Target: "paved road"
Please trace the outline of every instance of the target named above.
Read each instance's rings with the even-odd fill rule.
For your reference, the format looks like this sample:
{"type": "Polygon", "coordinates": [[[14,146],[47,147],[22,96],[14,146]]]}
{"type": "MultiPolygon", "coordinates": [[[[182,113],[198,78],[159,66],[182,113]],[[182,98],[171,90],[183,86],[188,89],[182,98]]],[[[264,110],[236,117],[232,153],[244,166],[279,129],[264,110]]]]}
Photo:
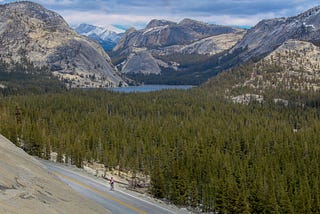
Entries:
{"type": "Polygon", "coordinates": [[[75,190],[84,196],[91,199],[100,204],[104,207],[111,213],[128,214],[134,214],[138,213],[141,214],[150,213],[154,214],[173,213],[186,213],[182,210],[174,209],[174,208],[153,202],[148,201],[129,194],[124,192],[117,188],[113,191],[111,191],[109,185],[105,182],[92,178],[84,173],[77,172],[67,167],[58,164],[43,160],[38,160],[42,163],[54,174],[58,176],[59,178],[70,186],[75,190]]]}

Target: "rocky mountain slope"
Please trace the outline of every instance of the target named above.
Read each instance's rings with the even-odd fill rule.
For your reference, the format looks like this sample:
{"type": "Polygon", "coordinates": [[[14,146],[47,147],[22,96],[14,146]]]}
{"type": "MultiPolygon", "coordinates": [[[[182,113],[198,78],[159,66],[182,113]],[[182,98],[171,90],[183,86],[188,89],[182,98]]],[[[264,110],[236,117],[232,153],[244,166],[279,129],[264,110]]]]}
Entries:
{"type": "Polygon", "coordinates": [[[131,73],[156,74],[160,74],[161,70],[160,65],[165,64],[165,63],[159,60],[155,59],[149,51],[145,50],[141,49],[143,50],[137,50],[131,53],[130,54],[127,59],[123,66],[122,71],[122,73],[131,73]]]}
{"type": "Polygon", "coordinates": [[[124,34],[123,38],[115,48],[114,51],[123,50],[130,47],[145,47],[149,49],[157,47],[164,47],[174,45],[186,45],[208,37],[222,34],[233,33],[237,32],[240,30],[235,28],[223,26],[207,24],[205,23],[189,19],[185,19],[178,23],[173,22],[164,20],[154,20],[150,21],[146,28],[141,30],[137,30],[131,29],[124,34]]]}
{"type": "Polygon", "coordinates": [[[320,89],[320,47],[309,42],[297,40],[288,40],[280,46],[262,59],[255,63],[249,63],[222,73],[208,82],[207,85],[211,85],[211,87],[216,87],[213,85],[219,85],[220,88],[224,88],[224,94],[235,102],[246,104],[253,100],[259,102],[263,102],[266,97],[272,98],[276,102],[280,102],[287,105],[294,95],[295,94],[307,94],[318,93],[320,89]]]}
{"type": "Polygon", "coordinates": [[[242,49],[243,51],[239,56],[244,62],[253,59],[260,59],[265,56],[278,47],[286,41],[290,39],[294,39],[319,43],[320,41],[320,5],[296,16],[287,18],[280,18],[265,20],[260,21],[257,25],[250,29],[239,43],[233,47],[232,52],[238,49],[242,49]]]}
{"type": "Polygon", "coordinates": [[[20,62],[19,63],[31,62],[36,66],[40,67],[47,66],[53,73],[72,87],[108,87],[117,86],[123,81],[115,69],[112,65],[109,57],[100,46],[99,44],[79,35],[73,30],[68,25],[61,16],[54,12],[50,11],[35,3],[24,1],[0,5],[0,52],[1,60],[10,63],[20,62]]]}
{"type": "Polygon", "coordinates": [[[152,53],[158,55],[172,55],[177,53],[181,54],[185,54],[189,55],[193,54],[202,55],[212,55],[223,52],[223,51],[227,50],[232,47],[243,37],[244,33],[244,31],[239,31],[239,32],[223,34],[208,37],[186,45],[174,45],[165,47],[159,50],[155,49],[156,50],[152,50],[152,53]]]}
{"type": "Polygon", "coordinates": [[[117,44],[120,40],[124,32],[124,30],[119,29],[112,26],[104,27],[100,27],[88,24],[83,23],[73,28],[80,34],[86,36],[96,41],[107,51],[111,51],[117,44]]]}
{"type": "Polygon", "coordinates": [[[314,45],[308,42],[296,40],[288,40],[266,57],[255,64],[255,68],[248,79],[244,82],[243,86],[247,86],[261,90],[269,88],[282,88],[287,90],[306,91],[310,90],[313,91],[318,91],[320,88],[320,47],[314,45]]]}
{"type": "Polygon", "coordinates": [[[91,213],[104,213],[107,211],[104,208],[97,204],[80,196],[69,187],[57,178],[48,172],[43,165],[20,149],[1,135],[0,136],[0,168],[1,172],[0,177],[0,213],[23,213],[27,214],[40,213],[91,213]]]}
{"type": "Polygon", "coordinates": [[[231,27],[208,24],[190,19],[185,19],[178,23],[164,20],[154,20],[150,21],[146,28],[141,30],[136,30],[132,28],[126,31],[122,38],[113,50],[115,58],[122,58],[122,62],[121,60],[117,62],[119,68],[124,73],[160,74],[162,70],[170,68],[173,72],[179,70],[179,62],[175,61],[172,56],[176,54],[183,55],[214,55],[230,48],[238,41],[241,39],[245,31],[241,29],[231,27]],[[166,56],[165,60],[160,56],[166,56]]]}
{"type": "Polygon", "coordinates": [[[235,44],[232,48],[224,52],[216,54],[209,58],[199,63],[192,63],[187,70],[186,75],[190,75],[194,80],[198,79],[200,83],[205,81],[209,78],[214,76],[219,73],[246,63],[252,61],[256,62],[262,59],[286,42],[291,39],[296,40],[310,42],[316,45],[320,45],[320,5],[296,16],[285,18],[278,18],[260,21],[258,24],[246,32],[242,39],[235,44]],[[193,74],[192,71],[196,71],[193,74]]]}

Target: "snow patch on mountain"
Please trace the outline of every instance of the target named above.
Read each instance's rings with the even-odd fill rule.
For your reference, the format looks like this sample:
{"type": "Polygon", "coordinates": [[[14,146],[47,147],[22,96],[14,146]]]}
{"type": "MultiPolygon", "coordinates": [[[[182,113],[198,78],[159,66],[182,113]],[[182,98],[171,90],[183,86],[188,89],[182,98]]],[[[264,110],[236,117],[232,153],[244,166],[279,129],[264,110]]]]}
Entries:
{"type": "Polygon", "coordinates": [[[88,37],[98,42],[104,49],[108,51],[112,49],[119,41],[122,37],[122,36],[125,31],[121,29],[115,27],[111,25],[112,26],[101,27],[83,23],[73,28],[80,34],[88,37]]]}

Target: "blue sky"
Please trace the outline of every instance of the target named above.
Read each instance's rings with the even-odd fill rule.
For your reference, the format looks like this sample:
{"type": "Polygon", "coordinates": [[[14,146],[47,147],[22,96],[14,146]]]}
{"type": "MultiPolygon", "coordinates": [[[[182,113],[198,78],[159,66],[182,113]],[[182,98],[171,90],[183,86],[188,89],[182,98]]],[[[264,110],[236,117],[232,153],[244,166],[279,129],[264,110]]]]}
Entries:
{"type": "MultiPolygon", "coordinates": [[[[185,18],[190,18],[206,22],[225,25],[252,26],[262,19],[293,16],[320,4],[320,0],[35,0],[33,1],[39,3],[47,8],[55,11],[62,15],[70,25],[74,25],[82,23],[87,23],[100,26],[116,25],[133,26],[137,28],[144,27],[149,20],[154,19],[166,19],[174,21],[179,21],[185,18]]],[[[3,3],[13,2],[12,0],[0,0],[1,5],[3,3]]]]}

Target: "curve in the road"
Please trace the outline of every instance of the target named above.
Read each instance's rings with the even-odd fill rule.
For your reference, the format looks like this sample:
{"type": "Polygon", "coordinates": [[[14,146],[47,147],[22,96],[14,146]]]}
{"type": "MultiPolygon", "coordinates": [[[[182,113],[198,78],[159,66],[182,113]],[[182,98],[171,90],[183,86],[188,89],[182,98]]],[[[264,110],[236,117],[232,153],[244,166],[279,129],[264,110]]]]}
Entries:
{"type": "Polygon", "coordinates": [[[56,175],[58,177],[64,182],[66,183],[76,191],[85,197],[94,201],[106,208],[106,212],[109,211],[109,213],[120,214],[124,213],[129,214],[143,213],[162,214],[179,214],[190,213],[183,210],[178,210],[177,208],[173,208],[166,205],[160,204],[146,200],[136,196],[133,194],[129,194],[118,189],[114,191],[108,190],[110,188],[105,183],[92,178],[79,172],[76,172],[76,170],[49,161],[39,159],[40,162],[45,165],[49,172],[56,175]]]}
{"type": "Polygon", "coordinates": [[[147,214],[146,212],[140,209],[122,201],[114,197],[96,189],[91,187],[90,186],[78,181],[74,179],[57,172],[52,172],[59,177],[61,177],[70,181],[82,187],[102,196],[120,204],[141,214],[147,214]]]}

